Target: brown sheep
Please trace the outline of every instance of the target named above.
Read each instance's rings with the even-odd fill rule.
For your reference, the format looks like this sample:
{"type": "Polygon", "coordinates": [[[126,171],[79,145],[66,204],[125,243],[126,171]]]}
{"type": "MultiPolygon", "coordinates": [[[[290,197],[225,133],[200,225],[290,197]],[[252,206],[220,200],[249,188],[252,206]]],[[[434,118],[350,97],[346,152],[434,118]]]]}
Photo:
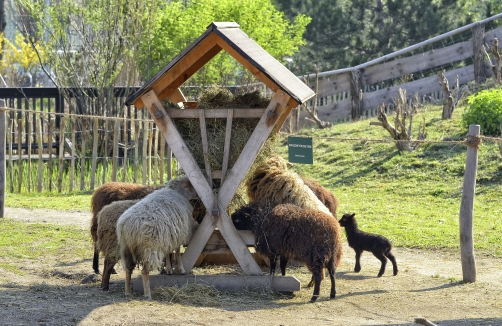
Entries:
{"type": "Polygon", "coordinates": [[[337,218],[337,210],[339,205],[339,201],[337,197],[330,191],[314,179],[302,178],[304,182],[313,192],[316,196],[330,211],[333,217],[337,218]]]}
{"type": "Polygon", "coordinates": [[[92,216],[91,221],[90,231],[94,246],[93,268],[95,273],[99,275],[99,250],[96,245],[97,237],[97,216],[100,210],[105,206],[113,202],[123,200],[130,200],[141,199],[152,192],[164,186],[164,185],[149,186],[120,182],[108,182],[96,189],[93,194],[91,201],[92,216]]]}
{"type": "Polygon", "coordinates": [[[120,259],[120,249],[118,243],[116,232],[116,225],[119,218],[124,212],[140,200],[122,200],[111,203],[102,208],[97,215],[97,238],[96,245],[98,249],[104,256],[104,266],[101,287],[105,291],[109,290],[109,283],[110,277],[115,265],[120,259]]]}
{"type": "Polygon", "coordinates": [[[311,210],[288,204],[279,205],[272,208],[267,203],[254,202],[240,208],[232,214],[232,221],[238,230],[252,230],[255,236],[255,246],[258,253],[270,257],[270,274],[274,276],[277,257],[281,257],[280,267],[282,275],[285,276],[285,270],[288,259],[294,259],[303,262],[314,275],[315,283],[313,295],[310,302],[315,302],[319,295],[321,282],[324,277],[323,268],[327,268],[331,281],[331,287],[330,298],[335,298],[336,294],[335,283],[335,273],[342,257],[342,246],[340,225],[332,216],[317,210],[311,210]]]}

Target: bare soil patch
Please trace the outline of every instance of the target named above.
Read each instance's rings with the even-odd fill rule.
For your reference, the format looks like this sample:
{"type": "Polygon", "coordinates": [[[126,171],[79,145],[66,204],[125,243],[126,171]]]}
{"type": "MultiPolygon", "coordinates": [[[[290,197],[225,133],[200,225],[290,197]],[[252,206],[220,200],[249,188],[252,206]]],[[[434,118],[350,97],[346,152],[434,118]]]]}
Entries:
{"type": "MultiPolygon", "coordinates": [[[[102,292],[99,287],[101,276],[93,274],[91,266],[92,248],[89,248],[89,259],[57,267],[54,260],[47,256],[35,263],[31,262],[23,266],[24,276],[0,269],[0,325],[7,325],[307,325],[414,325],[414,318],[423,317],[439,325],[502,325],[502,259],[478,255],[476,259],[477,267],[477,282],[467,284],[463,283],[459,252],[446,250],[429,251],[401,248],[394,249],[400,271],[397,276],[392,276],[391,266],[387,266],[386,274],[380,278],[376,278],[379,268],[379,261],[370,254],[364,253],[361,273],[353,273],[354,255],[352,249],[345,245],[344,258],[337,272],[337,298],[329,301],[329,279],[323,282],[319,300],[314,304],[308,303],[313,289],[305,288],[311,276],[304,267],[289,268],[287,274],[296,276],[302,283],[302,290],[291,295],[277,293],[264,289],[233,292],[219,291],[207,285],[184,286],[181,290],[173,288],[160,288],[153,291],[153,302],[145,301],[140,293],[136,293],[131,301],[124,297],[124,274],[117,265],[118,275],[112,275],[110,292],[102,292]]],[[[39,222],[80,225],[86,233],[90,222],[90,212],[62,212],[47,210],[33,210],[6,208],[6,217],[28,222],[39,222]]],[[[239,272],[239,266],[219,266],[194,269],[195,273],[239,272]]]]}

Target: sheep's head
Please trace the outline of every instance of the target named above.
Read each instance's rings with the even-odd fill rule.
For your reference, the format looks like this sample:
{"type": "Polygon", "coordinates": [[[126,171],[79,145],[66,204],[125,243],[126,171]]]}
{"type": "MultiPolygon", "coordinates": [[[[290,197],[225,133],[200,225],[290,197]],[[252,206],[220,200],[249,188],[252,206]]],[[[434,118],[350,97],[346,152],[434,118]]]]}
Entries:
{"type": "Polygon", "coordinates": [[[190,200],[191,199],[199,199],[199,197],[197,193],[191,183],[188,177],[184,176],[169,181],[167,184],[168,187],[177,191],[185,197],[190,200]]]}
{"type": "Polygon", "coordinates": [[[355,213],[351,214],[345,213],[339,221],[340,226],[344,227],[353,225],[357,227],[357,223],[355,217],[355,213]]]}
{"type": "Polygon", "coordinates": [[[256,216],[256,214],[259,214],[259,208],[254,202],[245,206],[242,206],[231,215],[231,219],[233,223],[237,230],[251,230],[253,225],[253,216],[256,216]]]}

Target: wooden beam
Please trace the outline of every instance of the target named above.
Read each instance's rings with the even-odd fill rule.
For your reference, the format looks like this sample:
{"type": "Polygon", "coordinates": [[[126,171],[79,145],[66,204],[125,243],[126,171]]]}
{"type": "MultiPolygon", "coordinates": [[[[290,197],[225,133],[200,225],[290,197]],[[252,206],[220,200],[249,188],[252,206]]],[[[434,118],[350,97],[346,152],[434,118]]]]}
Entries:
{"type": "Polygon", "coordinates": [[[212,207],[214,200],[214,195],[212,190],[205,178],[188,147],[179,133],[174,124],[167,114],[153,89],[141,97],[152,118],[156,123],[172,151],[186,173],[202,201],[206,207],[212,207]]]}
{"type": "Polygon", "coordinates": [[[250,167],[253,163],[259,151],[277,122],[282,114],[290,100],[290,96],[285,92],[280,91],[275,93],[270,103],[238,158],[231,170],[227,174],[220,190],[218,199],[223,207],[226,207],[234,195],[239,185],[250,167]],[[274,116],[275,121],[269,119],[274,116]]]}
{"type": "MultiPolygon", "coordinates": [[[[169,287],[180,287],[188,283],[198,283],[213,286],[220,290],[242,290],[248,288],[269,288],[275,291],[292,292],[301,290],[301,284],[299,280],[292,276],[252,276],[230,275],[149,275],[150,289],[162,286],[169,287]]],[[[138,291],[143,292],[143,284],[141,276],[133,280],[132,285],[133,291],[138,291]]]]}
{"type": "Polygon", "coordinates": [[[231,136],[232,126],[234,111],[232,110],[228,110],[227,120],[226,125],[226,130],[224,146],[224,152],[222,166],[221,180],[220,184],[224,183],[224,178],[228,168],[229,155],[230,147],[231,136]]]}
{"type": "Polygon", "coordinates": [[[257,68],[254,66],[246,59],[230,46],[226,41],[215,35],[217,44],[222,48],[242,65],[274,92],[278,91],[279,89],[277,85],[257,68]]]}
{"type": "MultiPolygon", "coordinates": [[[[176,88],[175,90],[171,92],[167,98],[172,102],[170,103],[176,104],[182,102],[186,102],[186,99],[184,95],[179,88],[176,88]]],[[[161,99],[163,98],[159,97],[160,100],[163,100],[161,99]]]]}
{"type": "MultiPolygon", "coordinates": [[[[205,118],[227,118],[229,114],[229,111],[233,111],[233,118],[261,118],[266,109],[231,109],[217,109],[205,110],[205,118]]],[[[199,118],[199,109],[187,109],[183,110],[175,109],[167,109],[166,111],[170,118],[199,118]]]]}
{"type": "MultiPolygon", "coordinates": [[[[216,44],[216,38],[219,38],[214,34],[210,34],[205,38],[186,55],[182,58],[167,72],[155,82],[151,89],[158,95],[159,99],[162,99],[170,97],[172,93],[210,60],[221,51],[221,47],[216,44]]],[[[137,99],[133,104],[139,109],[146,105],[143,100],[143,98],[146,94],[137,99]]]]}
{"type": "Polygon", "coordinates": [[[199,117],[201,136],[203,152],[204,161],[207,179],[210,186],[212,187],[213,183],[212,184],[211,167],[208,157],[209,153],[209,148],[207,136],[207,132],[205,114],[204,115],[205,110],[199,110],[199,117]]]}
{"type": "Polygon", "coordinates": [[[295,99],[291,98],[290,99],[286,107],[286,110],[284,110],[277,122],[275,128],[274,126],[273,132],[275,133],[279,132],[285,121],[293,109],[297,107],[299,104],[295,99]]]}

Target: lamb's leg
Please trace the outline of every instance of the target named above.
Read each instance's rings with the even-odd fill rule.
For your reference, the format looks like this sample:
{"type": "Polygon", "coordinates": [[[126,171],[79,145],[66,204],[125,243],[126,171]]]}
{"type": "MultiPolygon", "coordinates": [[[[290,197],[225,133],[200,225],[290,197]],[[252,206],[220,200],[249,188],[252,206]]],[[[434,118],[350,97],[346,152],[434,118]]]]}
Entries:
{"type": "Polygon", "coordinates": [[[331,299],[335,298],[336,294],[335,279],[336,268],[334,262],[329,262],[326,267],[327,267],[329,274],[331,282],[331,288],[330,297],[331,299]]]}
{"type": "Polygon", "coordinates": [[[144,293],[144,297],[151,301],[152,300],[150,288],[149,275],[149,270],[144,267],[142,270],[141,274],[142,274],[143,287],[144,293]]]}
{"type": "Polygon", "coordinates": [[[381,267],[379,272],[377,276],[380,277],[384,274],[386,265],[387,263],[387,259],[384,254],[383,252],[373,252],[373,255],[381,261],[381,267]]]}
{"type": "Polygon", "coordinates": [[[105,258],[104,265],[104,270],[103,272],[101,286],[102,290],[107,291],[109,290],[109,286],[110,276],[111,275],[114,268],[113,268],[116,262],[109,260],[111,259],[105,258]]]}
{"type": "Polygon", "coordinates": [[[131,276],[136,264],[135,263],[132,254],[128,248],[126,247],[121,250],[121,257],[123,265],[125,272],[125,293],[126,297],[130,298],[132,294],[131,293],[131,276]]]}
{"type": "Polygon", "coordinates": [[[356,255],[355,257],[356,261],[355,265],[354,272],[359,273],[361,269],[360,260],[362,254],[362,250],[360,251],[356,250],[356,255]]]}
{"type": "Polygon", "coordinates": [[[310,302],[313,303],[316,301],[319,295],[320,291],[320,286],[322,278],[321,273],[322,269],[320,269],[313,272],[315,282],[313,294],[313,295],[311,298],[310,302]]]}
{"type": "Polygon", "coordinates": [[[276,264],[277,256],[273,254],[269,254],[268,257],[270,261],[270,275],[274,275],[275,274],[276,264]]]}
{"type": "Polygon", "coordinates": [[[288,260],[288,258],[283,255],[281,255],[280,258],[280,267],[282,275],[283,276],[285,276],[286,272],[286,268],[288,260]]]}
{"type": "Polygon", "coordinates": [[[398,273],[398,269],[395,257],[390,251],[386,253],[386,257],[392,262],[393,268],[393,274],[395,277],[398,273]]]}
{"type": "Polygon", "coordinates": [[[186,274],[186,272],[183,266],[181,256],[180,247],[177,247],[176,250],[177,269],[178,274],[186,274]]]}

